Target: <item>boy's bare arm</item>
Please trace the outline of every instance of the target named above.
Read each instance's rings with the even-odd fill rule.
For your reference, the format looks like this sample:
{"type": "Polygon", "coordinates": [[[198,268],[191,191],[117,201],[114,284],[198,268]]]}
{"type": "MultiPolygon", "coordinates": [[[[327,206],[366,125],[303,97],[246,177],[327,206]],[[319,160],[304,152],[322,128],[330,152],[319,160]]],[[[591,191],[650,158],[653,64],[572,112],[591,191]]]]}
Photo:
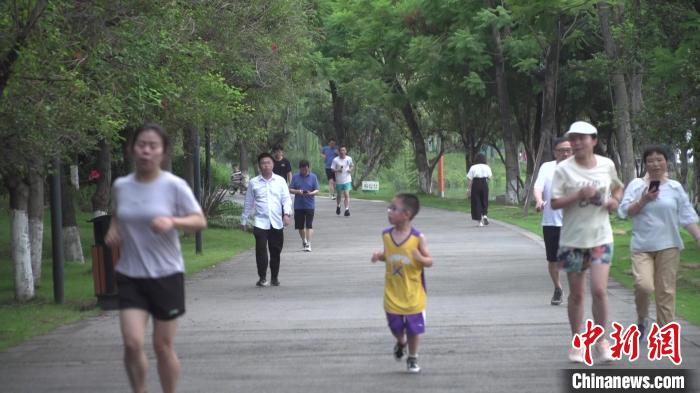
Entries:
{"type": "Polygon", "coordinates": [[[378,261],[385,261],[385,256],[384,251],[377,251],[373,253],[371,260],[372,263],[376,263],[378,261]]]}
{"type": "Polygon", "coordinates": [[[418,249],[414,250],[413,253],[414,259],[425,267],[431,267],[433,264],[433,259],[428,249],[427,241],[423,235],[420,238],[418,249]]]}

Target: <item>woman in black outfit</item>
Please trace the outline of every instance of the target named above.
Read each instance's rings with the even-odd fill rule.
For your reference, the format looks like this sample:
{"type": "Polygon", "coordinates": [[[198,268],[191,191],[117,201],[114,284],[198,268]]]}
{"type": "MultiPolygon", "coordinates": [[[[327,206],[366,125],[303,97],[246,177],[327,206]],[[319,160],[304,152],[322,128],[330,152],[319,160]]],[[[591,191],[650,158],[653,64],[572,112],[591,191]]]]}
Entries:
{"type": "Polygon", "coordinates": [[[488,225],[487,211],[488,209],[488,181],[492,176],[492,172],[490,168],[486,163],[486,158],[484,154],[478,153],[474,159],[474,164],[470,168],[467,175],[468,183],[468,188],[467,192],[471,202],[471,215],[473,220],[478,222],[478,226],[483,226],[488,225]]]}

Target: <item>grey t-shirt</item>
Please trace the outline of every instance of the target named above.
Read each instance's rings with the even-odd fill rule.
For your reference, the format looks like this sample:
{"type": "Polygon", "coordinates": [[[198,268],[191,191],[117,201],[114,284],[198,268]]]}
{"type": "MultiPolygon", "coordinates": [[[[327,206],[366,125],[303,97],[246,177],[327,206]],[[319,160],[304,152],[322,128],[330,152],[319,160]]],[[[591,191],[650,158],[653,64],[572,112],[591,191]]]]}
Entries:
{"type": "Polygon", "coordinates": [[[113,185],[114,213],[117,217],[122,241],[119,261],[115,269],[120,273],[135,278],[158,278],[184,271],[184,264],[177,230],[175,229],[159,234],[154,233],[151,227],[152,220],[158,216],[181,217],[202,211],[191,190],[185,181],[169,172],[163,171],[158,178],[147,183],[137,181],[133,173],[117,179],[113,185]]]}

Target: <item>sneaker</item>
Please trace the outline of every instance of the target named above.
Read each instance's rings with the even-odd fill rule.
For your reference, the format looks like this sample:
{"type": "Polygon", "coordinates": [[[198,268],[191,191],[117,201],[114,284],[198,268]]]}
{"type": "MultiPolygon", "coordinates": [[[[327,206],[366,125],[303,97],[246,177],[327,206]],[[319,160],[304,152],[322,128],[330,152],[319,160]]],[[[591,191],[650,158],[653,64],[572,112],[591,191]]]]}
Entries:
{"type": "Polygon", "coordinates": [[[570,362],[579,363],[584,363],[584,351],[581,349],[577,349],[573,347],[569,349],[568,358],[570,362]]]}
{"type": "Polygon", "coordinates": [[[268,287],[270,284],[266,279],[262,278],[256,282],[256,286],[259,287],[268,287]]]}
{"type": "Polygon", "coordinates": [[[555,288],[554,293],[551,299],[551,305],[560,305],[562,302],[563,292],[561,288],[555,288]]]}
{"type": "Polygon", "coordinates": [[[482,227],[484,226],[483,219],[482,220],[481,219],[477,225],[478,227],[482,227]]]}
{"type": "Polygon", "coordinates": [[[340,215],[340,210],[341,212],[340,206],[337,206],[336,210],[336,214],[339,215],[340,215]]]}
{"type": "Polygon", "coordinates": [[[420,368],[418,364],[417,357],[413,356],[409,356],[407,359],[407,369],[409,373],[419,373],[421,369],[420,368]]]}
{"type": "Polygon", "coordinates": [[[482,221],[484,225],[489,225],[489,222],[487,216],[484,215],[482,218],[482,221]]]}
{"type": "Polygon", "coordinates": [[[308,246],[308,242],[307,241],[303,241],[302,244],[302,248],[305,252],[308,246]]]}
{"type": "Polygon", "coordinates": [[[305,249],[306,252],[311,252],[312,250],[311,251],[311,246],[310,242],[308,242],[305,249]]]}
{"type": "Polygon", "coordinates": [[[607,339],[603,339],[596,343],[595,347],[597,354],[598,361],[604,363],[608,363],[614,360],[610,346],[611,346],[607,339]]]}
{"type": "Polygon", "coordinates": [[[271,285],[274,286],[280,286],[280,283],[278,279],[274,278],[272,279],[271,280],[271,285]]]}
{"type": "Polygon", "coordinates": [[[344,213],[345,218],[346,217],[350,216],[350,212],[349,209],[346,209],[344,213]]]}
{"type": "Polygon", "coordinates": [[[406,344],[401,345],[401,344],[397,342],[394,347],[394,357],[396,361],[400,361],[403,357],[405,353],[405,350],[406,344]]]}
{"type": "Polygon", "coordinates": [[[640,334],[639,337],[639,342],[643,342],[647,340],[646,333],[647,335],[648,321],[646,318],[644,321],[637,323],[638,330],[640,334]]]}
{"type": "Polygon", "coordinates": [[[334,194],[332,194],[331,197],[332,200],[336,200],[336,195],[334,194]]]}

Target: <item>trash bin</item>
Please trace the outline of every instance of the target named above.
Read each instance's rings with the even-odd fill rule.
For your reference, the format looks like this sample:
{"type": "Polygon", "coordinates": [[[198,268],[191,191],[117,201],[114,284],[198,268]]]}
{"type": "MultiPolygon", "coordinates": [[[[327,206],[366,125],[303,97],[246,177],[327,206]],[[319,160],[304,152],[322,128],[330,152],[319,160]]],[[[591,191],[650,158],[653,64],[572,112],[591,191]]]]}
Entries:
{"type": "Polygon", "coordinates": [[[115,271],[114,267],[119,257],[119,248],[112,249],[105,242],[105,237],[110,225],[111,215],[102,215],[89,221],[93,223],[94,244],[92,247],[92,265],[94,284],[94,289],[98,306],[104,310],[112,310],[118,308],[117,301],[117,292],[115,271]]]}

